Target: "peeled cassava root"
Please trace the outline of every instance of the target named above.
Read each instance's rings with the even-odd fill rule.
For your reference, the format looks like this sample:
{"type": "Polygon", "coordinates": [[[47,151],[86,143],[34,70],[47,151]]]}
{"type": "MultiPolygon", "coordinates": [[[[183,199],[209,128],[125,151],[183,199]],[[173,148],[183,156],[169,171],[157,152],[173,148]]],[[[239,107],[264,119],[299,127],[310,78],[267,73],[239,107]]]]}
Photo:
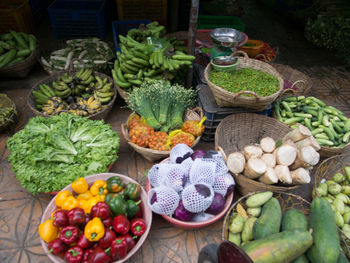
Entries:
{"type": "Polygon", "coordinates": [[[268,167],[266,171],[263,175],[259,177],[259,181],[266,184],[274,184],[278,182],[278,177],[276,175],[274,168],[268,167]]]}
{"type": "Polygon", "coordinates": [[[266,153],[271,153],[275,150],[276,146],[276,144],[274,140],[275,139],[273,139],[269,137],[263,137],[265,138],[261,139],[260,144],[261,149],[266,153]]]}
{"type": "Polygon", "coordinates": [[[277,165],[274,169],[276,175],[281,182],[288,184],[292,184],[292,178],[290,174],[290,172],[288,166],[282,165],[277,165]]]}
{"type": "Polygon", "coordinates": [[[311,182],[311,179],[309,171],[303,168],[299,168],[293,171],[290,171],[290,175],[292,179],[292,183],[295,184],[306,184],[311,182]]]}
{"type": "Polygon", "coordinates": [[[229,155],[227,159],[227,166],[232,173],[236,174],[241,173],[244,171],[245,163],[245,158],[243,154],[239,152],[234,152],[229,155]]]}
{"type": "Polygon", "coordinates": [[[297,169],[301,167],[305,168],[309,168],[315,165],[319,162],[320,156],[318,152],[311,146],[307,146],[298,150],[297,157],[295,161],[290,167],[293,170],[297,169]]]}
{"type": "Polygon", "coordinates": [[[276,159],[274,155],[269,153],[266,153],[262,155],[261,160],[263,160],[265,163],[267,167],[274,168],[276,165],[276,159]]]}
{"type": "Polygon", "coordinates": [[[245,146],[244,149],[243,154],[244,152],[244,156],[248,161],[251,158],[257,158],[261,157],[263,153],[262,149],[258,146],[248,145],[250,146],[245,146]]]}
{"type": "Polygon", "coordinates": [[[306,127],[301,124],[298,124],[296,128],[291,131],[284,136],[283,141],[290,140],[294,141],[292,142],[297,142],[304,139],[309,137],[312,136],[311,131],[306,127]]]}
{"type": "Polygon", "coordinates": [[[244,175],[245,175],[250,178],[253,179],[257,178],[264,174],[266,172],[267,168],[266,164],[261,159],[257,158],[252,158],[248,160],[245,166],[244,175]]]}
{"type": "Polygon", "coordinates": [[[295,161],[297,154],[297,148],[294,147],[288,144],[286,144],[277,148],[274,152],[275,158],[276,156],[276,163],[280,165],[283,165],[287,166],[291,165],[295,161]]]}

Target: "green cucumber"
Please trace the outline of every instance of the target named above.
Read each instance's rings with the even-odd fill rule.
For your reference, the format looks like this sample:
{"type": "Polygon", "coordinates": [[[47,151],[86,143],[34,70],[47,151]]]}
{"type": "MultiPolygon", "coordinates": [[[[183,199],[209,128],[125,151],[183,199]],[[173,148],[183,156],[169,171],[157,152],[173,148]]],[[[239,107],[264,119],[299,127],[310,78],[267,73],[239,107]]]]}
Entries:
{"type": "Polygon", "coordinates": [[[271,191],[266,191],[268,192],[263,192],[252,195],[249,197],[247,199],[245,203],[248,208],[255,208],[260,207],[270,200],[272,198],[273,194],[271,191]]]}
{"type": "Polygon", "coordinates": [[[285,110],[291,112],[291,108],[289,106],[287,102],[283,101],[281,102],[283,103],[281,103],[285,110]]]}

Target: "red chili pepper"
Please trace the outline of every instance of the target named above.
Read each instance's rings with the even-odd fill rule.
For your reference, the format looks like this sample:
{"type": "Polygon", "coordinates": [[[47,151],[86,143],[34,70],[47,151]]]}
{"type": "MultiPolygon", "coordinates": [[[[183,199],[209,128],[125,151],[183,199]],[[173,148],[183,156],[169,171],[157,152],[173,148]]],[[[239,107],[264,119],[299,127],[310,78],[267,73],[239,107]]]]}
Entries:
{"type": "Polygon", "coordinates": [[[125,240],[127,244],[127,252],[129,252],[134,246],[135,248],[135,241],[134,239],[138,237],[135,236],[134,238],[130,236],[132,235],[127,234],[125,235],[123,235],[117,238],[119,238],[125,240]]]}
{"type": "Polygon", "coordinates": [[[109,248],[105,250],[104,251],[101,247],[97,247],[92,253],[89,259],[88,263],[108,263],[112,262],[112,261],[111,257],[107,254],[111,249],[109,248]]]}
{"type": "Polygon", "coordinates": [[[73,226],[67,226],[63,228],[62,228],[59,235],[59,239],[64,242],[64,243],[68,245],[73,243],[78,240],[79,236],[79,231],[77,227],[73,226]]]}
{"type": "Polygon", "coordinates": [[[111,215],[111,211],[108,205],[104,202],[98,202],[96,205],[91,208],[91,216],[94,217],[98,217],[102,219],[102,220],[105,219],[109,218],[111,215]]]}
{"type": "Polygon", "coordinates": [[[53,225],[56,227],[64,227],[68,225],[69,224],[68,219],[67,211],[65,210],[58,210],[53,214],[54,222],[53,220],[53,225]]]}
{"type": "Polygon", "coordinates": [[[140,218],[132,220],[131,225],[131,231],[133,235],[140,236],[145,233],[146,227],[146,223],[143,219],[140,218]]]}
{"type": "Polygon", "coordinates": [[[98,242],[99,246],[104,249],[107,249],[115,238],[116,238],[116,234],[115,233],[113,230],[107,228],[106,230],[105,228],[105,234],[98,242]]]}
{"type": "Polygon", "coordinates": [[[75,226],[83,225],[85,223],[86,217],[86,216],[83,209],[79,208],[75,208],[68,211],[68,214],[69,224],[75,226]]]}
{"type": "Polygon", "coordinates": [[[48,243],[48,247],[49,253],[53,253],[51,254],[57,255],[61,253],[66,251],[68,248],[69,247],[58,238],[48,243]]]}
{"type": "Polygon", "coordinates": [[[130,229],[130,223],[126,216],[124,215],[119,215],[115,217],[114,216],[113,223],[113,229],[118,233],[124,235],[128,233],[130,229]]]}
{"type": "Polygon", "coordinates": [[[127,242],[119,237],[118,236],[111,244],[111,254],[112,260],[118,260],[122,259],[126,256],[127,252],[127,242]]]}
{"type": "Polygon", "coordinates": [[[135,218],[141,218],[142,216],[142,203],[140,203],[138,204],[139,210],[138,212],[135,216],[135,218]]]}
{"type": "Polygon", "coordinates": [[[102,220],[103,226],[104,224],[105,229],[111,227],[113,224],[113,220],[110,216],[109,218],[102,220]]]}
{"type": "Polygon", "coordinates": [[[77,242],[77,246],[81,247],[82,249],[86,249],[92,247],[92,246],[94,243],[90,241],[85,237],[84,232],[82,232],[79,237],[79,238],[77,242]]]}
{"type": "Polygon", "coordinates": [[[83,251],[83,254],[82,263],[88,263],[89,259],[92,254],[94,250],[95,249],[89,248],[91,249],[87,249],[83,251]]]}
{"type": "Polygon", "coordinates": [[[64,257],[67,262],[72,263],[80,263],[83,257],[83,251],[81,247],[75,246],[66,251],[65,255],[64,257]]]}

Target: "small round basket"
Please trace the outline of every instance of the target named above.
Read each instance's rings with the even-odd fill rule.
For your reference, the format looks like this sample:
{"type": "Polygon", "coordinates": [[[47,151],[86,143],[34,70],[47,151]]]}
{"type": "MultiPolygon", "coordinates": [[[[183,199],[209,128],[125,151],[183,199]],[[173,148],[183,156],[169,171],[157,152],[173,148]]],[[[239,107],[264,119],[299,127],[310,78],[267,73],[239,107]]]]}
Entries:
{"type": "MultiPolygon", "coordinates": [[[[128,136],[127,122],[122,124],[121,125],[121,130],[124,138],[131,147],[137,152],[143,156],[143,157],[151,162],[166,158],[170,155],[170,151],[161,151],[155,150],[148,148],[141,147],[131,142],[129,135],[128,136]]],[[[190,110],[187,111],[184,116],[184,121],[191,120],[195,120],[199,121],[203,118],[204,114],[203,110],[199,107],[195,107],[194,109],[190,110]]],[[[199,135],[194,142],[192,146],[193,148],[197,145],[200,140],[201,135],[200,137],[199,135]]]]}
{"type": "Polygon", "coordinates": [[[11,124],[13,124],[16,122],[17,118],[17,114],[16,106],[12,100],[5,94],[0,94],[0,108],[9,108],[11,112],[5,113],[6,117],[3,123],[0,124],[0,132],[3,132],[10,128],[11,124]]]}
{"type": "Polygon", "coordinates": [[[39,45],[36,46],[36,47],[30,55],[25,59],[11,66],[0,68],[0,77],[22,78],[26,77],[29,72],[31,71],[32,67],[36,64],[39,57],[40,52],[39,49],[39,45]]]}
{"type": "MultiPolygon", "coordinates": [[[[290,193],[277,192],[273,192],[273,196],[278,200],[281,206],[282,213],[292,208],[299,210],[308,218],[310,210],[310,203],[301,197],[297,195],[290,193]]],[[[247,198],[262,191],[256,191],[258,192],[253,192],[243,196],[239,199],[231,206],[226,215],[224,219],[223,227],[222,232],[222,240],[228,240],[229,228],[233,213],[235,213],[239,203],[246,211],[247,208],[245,202],[247,198]]]]}
{"type": "MultiPolygon", "coordinates": [[[[216,130],[215,137],[215,149],[223,149],[223,154],[227,155],[233,152],[242,151],[245,146],[255,144],[265,137],[271,137],[276,141],[292,130],[288,126],[273,118],[262,115],[249,113],[241,113],[228,116],[221,121],[216,130]]],[[[265,184],[251,179],[241,174],[233,174],[238,190],[242,196],[252,192],[261,191],[288,192],[292,192],[302,185],[294,185],[294,186],[278,184],[272,185],[265,184]]]]}
{"type": "MultiPolygon", "coordinates": [[[[141,201],[143,213],[143,218],[146,222],[147,227],[145,232],[138,241],[133,249],[128,253],[124,259],[113,262],[116,263],[121,263],[126,261],[132,257],[141,247],[145,241],[149,233],[151,227],[152,221],[152,213],[151,209],[147,206],[147,194],[145,190],[141,186],[141,201]]],[[[102,174],[97,174],[86,177],[85,178],[90,187],[96,180],[106,180],[113,176],[119,176],[125,184],[131,182],[137,184],[139,183],[127,176],[119,174],[111,173],[100,173],[102,174]]],[[[55,196],[50,202],[46,208],[43,214],[41,220],[41,224],[46,220],[51,217],[52,213],[57,209],[55,202],[55,196]]],[[[48,251],[47,243],[40,238],[40,242],[45,252],[51,261],[55,263],[62,263],[66,262],[61,258],[53,254],[48,251]]],[[[71,185],[67,185],[62,191],[67,190],[72,191],[71,185]]]]}
{"type": "MultiPolygon", "coordinates": [[[[47,84],[49,85],[63,75],[65,73],[57,73],[49,76],[45,78],[40,81],[33,87],[32,88],[27,98],[27,104],[29,108],[36,116],[40,116],[49,117],[49,115],[45,114],[45,113],[38,110],[35,105],[35,100],[33,94],[33,90],[39,90],[40,85],[43,84],[47,84]]],[[[93,72],[93,76],[98,76],[103,79],[107,78],[108,79],[108,83],[113,83],[114,91],[114,95],[112,99],[111,99],[103,110],[87,116],[89,119],[96,120],[102,119],[106,118],[106,117],[111,110],[114,104],[115,100],[117,96],[117,91],[112,78],[102,73],[97,72],[93,72]]],[[[66,73],[69,75],[73,74],[71,71],[66,73]]]]}
{"type": "Polygon", "coordinates": [[[264,62],[254,59],[250,59],[245,52],[238,51],[233,54],[243,54],[244,57],[238,57],[238,64],[236,67],[237,70],[243,68],[249,68],[262,71],[270,74],[277,78],[279,82],[279,88],[277,92],[271,95],[264,97],[259,97],[255,92],[249,91],[242,91],[235,93],[230,92],[216,85],[209,80],[209,75],[212,69],[213,69],[211,64],[208,64],[204,72],[204,77],[207,83],[210,88],[217,103],[221,107],[241,107],[260,110],[261,111],[267,109],[271,103],[273,103],[279,96],[283,90],[284,84],[283,78],[274,67],[264,62]],[[245,94],[249,94],[255,97],[241,96],[245,94]]]}
{"type": "Polygon", "coordinates": [[[253,58],[257,56],[261,51],[264,45],[264,42],[259,40],[257,40],[249,39],[246,44],[238,48],[240,50],[246,52],[249,57],[253,58]]]}

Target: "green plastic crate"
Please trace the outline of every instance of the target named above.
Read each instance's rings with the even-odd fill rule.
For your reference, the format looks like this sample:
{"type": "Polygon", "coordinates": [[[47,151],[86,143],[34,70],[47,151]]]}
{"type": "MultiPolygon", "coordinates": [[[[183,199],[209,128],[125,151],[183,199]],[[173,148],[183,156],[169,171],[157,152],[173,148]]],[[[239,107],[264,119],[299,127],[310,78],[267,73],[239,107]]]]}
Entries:
{"type": "Polygon", "coordinates": [[[226,28],[233,28],[239,31],[244,32],[245,30],[245,25],[238,17],[234,16],[215,16],[203,15],[199,15],[198,18],[198,29],[205,29],[226,28]]]}

